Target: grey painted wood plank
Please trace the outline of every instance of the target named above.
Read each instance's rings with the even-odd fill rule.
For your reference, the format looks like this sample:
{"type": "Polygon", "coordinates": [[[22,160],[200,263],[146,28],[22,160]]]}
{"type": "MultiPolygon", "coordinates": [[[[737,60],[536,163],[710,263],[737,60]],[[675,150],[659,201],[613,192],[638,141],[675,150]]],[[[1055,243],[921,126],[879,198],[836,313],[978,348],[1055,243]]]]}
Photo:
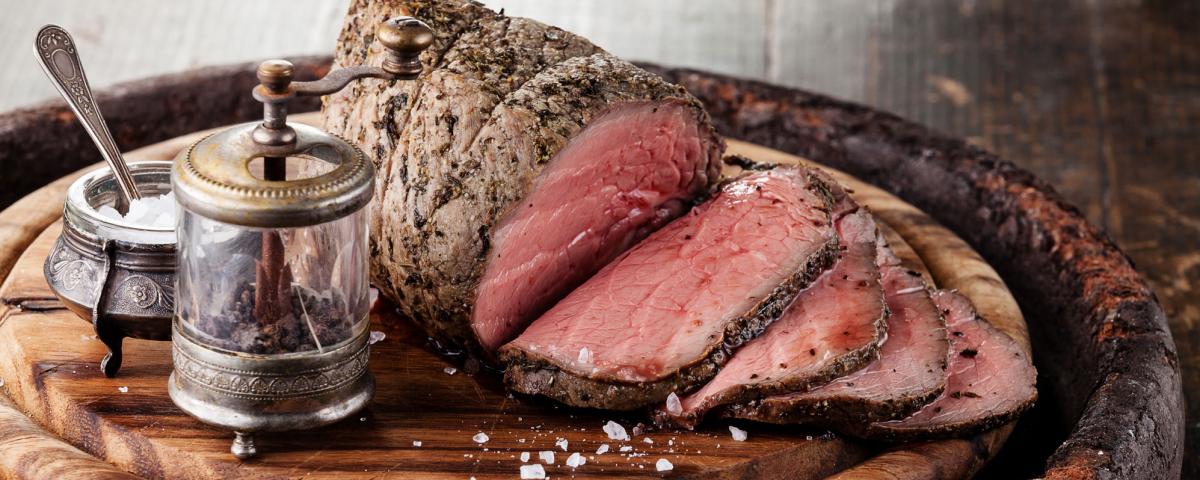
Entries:
{"type": "Polygon", "coordinates": [[[776,0],[580,0],[483,0],[486,5],[511,15],[527,17],[555,25],[584,36],[614,54],[626,58],[701,69],[763,80],[767,72],[767,22],[768,4],[776,0]]]}
{"type": "Polygon", "coordinates": [[[887,46],[880,43],[879,32],[881,23],[891,16],[899,2],[895,0],[881,0],[870,2],[790,1],[778,1],[771,16],[771,29],[774,33],[770,47],[773,64],[765,80],[784,85],[805,88],[857,101],[866,101],[873,88],[867,84],[877,78],[880,49],[887,46]]]}
{"type": "Polygon", "coordinates": [[[0,64],[7,66],[0,80],[0,111],[58,96],[37,65],[32,52],[32,46],[37,29],[48,23],[59,24],[71,32],[76,41],[90,82],[97,88],[119,82],[206,65],[256,60],[289,55],[331,52],[348,0],[258,0],[249,2],[232,0],[178,1],[128,0],[117,2],[101,2],[85,0],[25,1],[7,0],[0,6],[0,64]]]}
{"type": "MultiPolygon", "coordinates": [[[[75,35],[90,81],[97,89],[118,82],[206,65],[255,60],[288,55],[331,52],[348,0],[215,0],[197,1],[127,0],[119,2],[99,2],[84,0],[59,0],[51,2],[20,2],[8,0],[7,11],[0,18],[0,63],[9,67],[0,82],[0,112],[57,96],[37,66],[30,49],[36,30],[45,23],[60,24],[75,35]]],[[[749,0],[733,2],[720,0],[582,0],[566,2],[557,0],[485,0],[489,6],[561,26],[590,38],[609,51],[626,58],[690,67],[767,80],[771,50],[770,30],[775,24],[767,19],[778,0],[749,0]]]]}

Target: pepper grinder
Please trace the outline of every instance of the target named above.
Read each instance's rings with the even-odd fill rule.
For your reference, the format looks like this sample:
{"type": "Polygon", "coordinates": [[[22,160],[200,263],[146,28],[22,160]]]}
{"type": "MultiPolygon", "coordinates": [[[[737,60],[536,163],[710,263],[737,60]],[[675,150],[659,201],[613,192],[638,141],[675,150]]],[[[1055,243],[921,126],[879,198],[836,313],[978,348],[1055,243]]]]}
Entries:
{"type": "Polygon", "coordinates": [[[412,80],[423,70],[418,55],[432,43],[433,33],[425,23],[404,16],[382,23],[375,35],[386,49],[382,65],[341,68],[313,82],[293,82],[293,65],[283,60],[268,60],[258,66],[253,97],[264,104],[264,120],[235,126],[207,137],[181,152],[173,163],[171,179],[179,210],[176,298],[172,329],[173,370],[167,387],[174,403],[198,420],[235,431],[231,452],[242,460],[257,454],[253,433],[313,428],[346,418],[366,405],[374,392],[374,381],[367,368],[369,311],[367,207],[373,193],[374,167],[361,151],[340,137],[310,126],[287,123],[287,101],[294,97],[331,94],[357,79],[412,80]]]}

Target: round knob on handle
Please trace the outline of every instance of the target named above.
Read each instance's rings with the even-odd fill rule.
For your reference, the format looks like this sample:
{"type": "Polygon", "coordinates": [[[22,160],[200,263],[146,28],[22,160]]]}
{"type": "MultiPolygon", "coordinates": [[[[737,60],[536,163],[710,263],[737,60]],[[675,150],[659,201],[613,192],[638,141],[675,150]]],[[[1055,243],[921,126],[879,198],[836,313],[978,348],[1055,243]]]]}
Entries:
{"type": "Polygon", "coordinates": [[[284,93],[292,81],[294,74],[294,66],[290,61],[276,59],[261,62],[256,71],[256,77],[265,88],[272,93],[284,93]]]}
{"type": "Polygon", "coordinates": [[[423,69],[419,58],[420,54],[432,44],[434,38],[432,29],[423,22],[411,17],[398,17],[389,20],[380,25],[375,36],[386,49],[387,55],[384,60],[382,67],[385,71],[396,76],[401,79],[408,79],[415,78],[423,69]]]}

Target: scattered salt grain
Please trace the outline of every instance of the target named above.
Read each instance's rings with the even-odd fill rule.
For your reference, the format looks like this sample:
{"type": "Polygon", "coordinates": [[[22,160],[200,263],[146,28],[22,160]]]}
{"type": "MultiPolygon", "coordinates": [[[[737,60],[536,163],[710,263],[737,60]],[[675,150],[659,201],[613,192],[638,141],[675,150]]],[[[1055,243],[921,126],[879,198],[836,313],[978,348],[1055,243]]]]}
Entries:
{"type": "Polygon", "coordinates": [[[669,471],[673,470],[673,464],[668,460],[664,458],[659,458],[655,465],[656,471],[662,472],[663,471],[669,471]]]}
{"type": "Polygon", "coordinates": [[[611,440],[617,440],[628,441],[630,438],[623,426],[613,421],[609,421],[604,425],[603,430],[611,440]]]}
{"type": "Polygon", "coordinates": [[[748,437],[748,433],[744,430],[730,424],[729,429],[731,433],[732,437],[735,441],[745,441],[748,437]]]}
{"type": "Polygon", "coordinates": [[[672,391],[668,396],[666,402],[666,407],[668,412],[672,415],[678,415],[682,414],[682,409],[681,402],[678,396],[672,391]]]}
{"type": "Polygon", "coordinates": [[[645,437],[643,440],[643,442],[648,444],[652,444],[655,442],[649,437],[645,437]]]}
{"type": "Polygon", "coordinates": [[[624,445],[619,448],[620,453],[621,452],[629,452],[633,450],[633,447],[628,445],[624,445]]]}
{"type": "Polygon", "coordinates": [[[577,360],[581,364],[590,364],[592,361],[592,355],[590,351],[586,346],[580,349],[577,360]]]}
{"type": "Polygon", "coordinates": [[[595,453],[598,455],[600,455],[608,452],[610,448],[608,444],[601,444],[598,448],[595,453]]]}
{"type": "Polygon", "coordinates": [[[530,458],[530,453],[528,452],[521,452],[520,457],[521,462],[528,462],[530,458]]]}
{"type": "Polygon", "coordinates": [[[416,440],[415,439],[412,443],[413,446],[416,447],[421,447],[422,445],[422,441],[416,440]]]}
{"type": "Polygon", "coordinates": [[[555,453],[552,451],[540,451],[538,455],[539,459],[543,462],[547,464],[554,464],[555,460],[555,453]]]}
{"type": "Polygon", "coordinates": [[[381,331],[371,331],[369,337],[368,345],[373,345],[385,339],[387,335],[381,331]]]}
{"type": "Polygon", "coordinates": [[[586,459],[581,456],[579,452],[575,452],[570,455],[567,459],[565,463],[568,467],[576,468],[586,463],[586,459]]]}
{"type": "Polygon", "coordinates": [[[556,438],[555,445],[560,448],[564,452],[568,450],[569,443],[567,439],[563,438],[556,438]]]}
{"type": "Polygon", "coordinates": [[[457,369],[453,367],[447,367],[442,370],[448,375],[455,375],[457,371],[457,369]]]}
{"type": "Polygon", "coordinates": [[[482,444],[488,442],[490,438],[486,433],[480,432],[472,436],[472,440],[477,443],[482,444]]]}
{"type": "Polygon", "coordinates": [[[129,390],[130,389],[126,386],[121,386],[117,388],[120,393],[127,393],[129,390]]]}
{"type": "Polygon", "coordinates": [[[360,422],[365,422],[367,419],[367,417],[363,416],[365,417],[360,417],[360,422]]]}
{"type": "Polygon", "coordinates": [[[534,464],[530,465],[522,465],[520,468],[520,478],[523,480],[534,480],[545,479],[546,477],[544,468],[539,464],[534,464]]]}

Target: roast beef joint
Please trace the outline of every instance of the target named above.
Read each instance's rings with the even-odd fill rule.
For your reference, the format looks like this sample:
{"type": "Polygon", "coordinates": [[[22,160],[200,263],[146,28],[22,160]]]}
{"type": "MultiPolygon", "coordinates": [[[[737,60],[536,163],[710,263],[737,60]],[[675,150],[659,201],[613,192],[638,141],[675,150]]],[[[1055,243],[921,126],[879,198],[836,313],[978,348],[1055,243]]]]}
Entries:
{"type": "Polygon", "coordinates": [[[425,69],[414,82],[365,81],[327,98],[323,110],[325,128],[359,145],[375,162],[378,178],[369,220],[371,279],[383,296],[441,345],[466,352],[473,362],[502,369],[506,386],[515,393],[547,397],[570,406],[636,412],[663,426],[692,428],[703,421],[728,419],[825,428],[847,435],[887,441],[972,434],[1013,420],[1036,399],[1034,366],[1012,340],[980,318],[966,297],[937,288],[901,264],[882,237],[875,216],[817,167],[775,167],[739,160],[754,168],[734,178],[720,178],[725,145],[700,102],[682,88],[606,52],[580,36],[531,20],[506,16],[467,0],[353,0],[339,43],[334,65],[379,64],[383,57],[364,33],[381,19],[407,14],[427,22],[435,32],[432,46],[421,55],[425,69]]]}

